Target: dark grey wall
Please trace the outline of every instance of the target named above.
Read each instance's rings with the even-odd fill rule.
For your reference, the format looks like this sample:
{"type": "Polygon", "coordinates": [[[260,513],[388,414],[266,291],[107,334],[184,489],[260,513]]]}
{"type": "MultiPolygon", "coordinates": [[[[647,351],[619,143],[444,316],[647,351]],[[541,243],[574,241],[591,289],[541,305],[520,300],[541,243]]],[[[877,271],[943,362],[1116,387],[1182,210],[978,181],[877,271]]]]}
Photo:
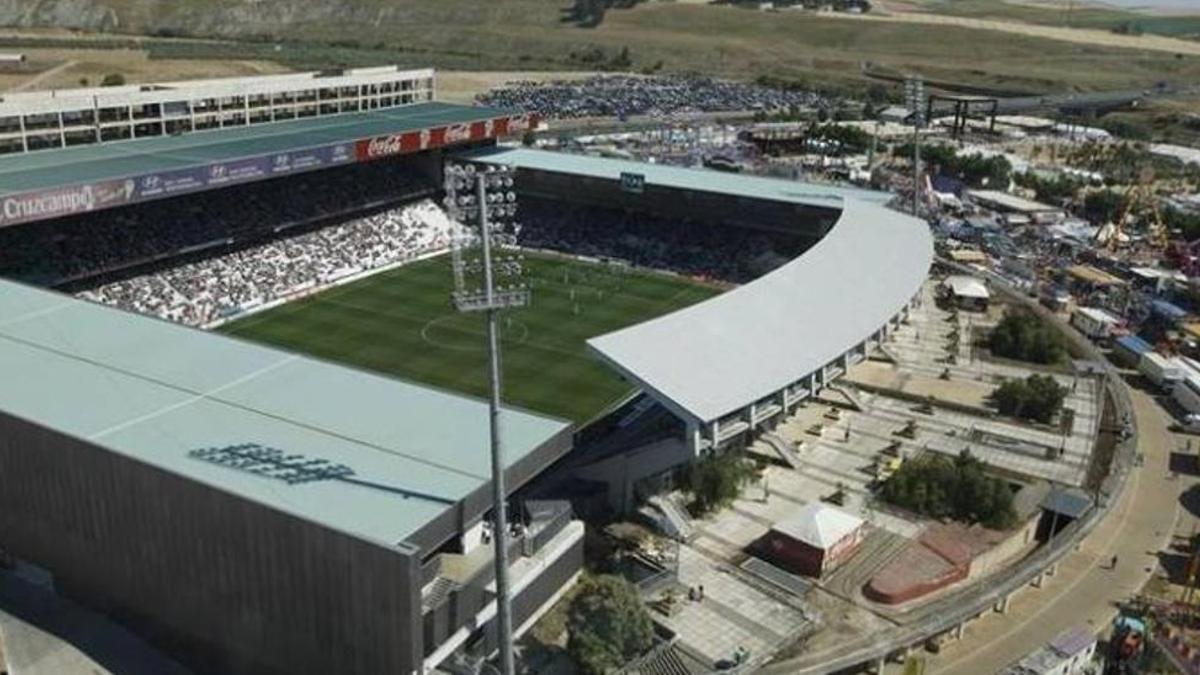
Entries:
{"type": "Polygon", "coordinates": [[[418,557],[412,552],[388,548],[338,533],[16,418],[0,412],[0,547],[53,571],[60,588],[94,606],[137,624],[191,663],[203,656],[202,669],[213,673],[305,675],[409,673],[417,666],[421,649],[418,557]]]}

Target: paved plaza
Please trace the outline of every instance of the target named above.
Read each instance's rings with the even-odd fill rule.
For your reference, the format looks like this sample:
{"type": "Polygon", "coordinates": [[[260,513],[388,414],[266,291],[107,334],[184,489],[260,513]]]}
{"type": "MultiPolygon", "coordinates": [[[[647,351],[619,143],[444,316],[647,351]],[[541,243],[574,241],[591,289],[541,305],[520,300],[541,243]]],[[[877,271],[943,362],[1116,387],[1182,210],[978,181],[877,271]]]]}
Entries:
{"type": "Polygon", "coordinates": [[[804,631],[809,622],[808,617],[797,607],[761,591],[740,577],[739,572],[699,551],[683,546],[680,551],[679,580],[685,587],[704,588],[704,599],[697,600],[681,599],[682,607],[670,617],[659,616],[660,621],[678,634],[684,647],[716,663],[732,660],[738,648],[748,650],[751,660],[773,653],[788,644],[804,631]]]}
{"type": "Polygon", "coordinates": [[[685,587],[705,586],[705,600],[688,602],[664,623],[677,632],[684,646],[715,663],[728,658],[740,647],[758,656],[788,647],[790,637],[806,624],[806,612],[820,617],[819,630],[805,641],[802,652],[835,650],[838,643],[902,619],[862,597],[862,587],[922,533],[930,522],[880,503],[872,494],[880,459],[898,454],[907,460],[930,452],[954,456],[966,450],[990,465],[1015,476],[1039,478],[1061,485],[1080,486],[1087,476],[1099,422],[1101,392],[1095,379],[1065,371],[1051,374],[1070,391],[1065,404],[1074,414],[1069,430],[1020,422],[992,414],[987,397],[1005,379],[1043,371],[978,357],[967,336],[1000,316],[1000,309],[987,316],[952,315],[933,304],[931,283],[924,291],[926,299],[893,334],[880,355],[851,367],[845,378],[801,406],[748,449],[751,455],[767,460],[762,480],[747,486],[730,507],[694,523],[695,538],[681,547],[679,581],[685,587]],[[828,499],[840,492],[841,508],[867,522],[862,548],[850,560],[815,583],[803,599],[762,593],[762,580],[737,567],[748,558],[752,545],[776,523],[788,519],[808,503],[828,499]],[[947,363],[949,335],[957,331],[959,359],[947,363]],[[920,403],[932,394],[938,399],[931,407],[920,403]]]}

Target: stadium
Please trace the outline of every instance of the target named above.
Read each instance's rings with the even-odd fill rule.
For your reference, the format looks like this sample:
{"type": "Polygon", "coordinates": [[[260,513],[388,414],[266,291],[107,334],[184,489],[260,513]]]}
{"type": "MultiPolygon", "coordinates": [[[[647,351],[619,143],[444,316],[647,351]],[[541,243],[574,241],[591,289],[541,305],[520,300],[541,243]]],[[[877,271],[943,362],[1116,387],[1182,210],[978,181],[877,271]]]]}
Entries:
{"type": "Polygon", "coordinates": [[[118,618],[205,673],[423,673],[493,651],[494,581],[491,575],[485,353],[479,319],[452,312],[447,250],[463,230],[441,207],[443,171],[448,164],[513,168],[519,207],[516,242],[534,301],[503,318],[507,488],[518,521],[511,554],[514,624],[523,632],[575,581],[583,566],[583,525],[555,482],[580,475],[608,486],[602,500],[619,510],[692,458],[744,445],[868,354],[903,318],[928,273],[933,247],[925,224],[887,209],[879,193],[509,147],[539,122],[524,111],[437,103],[433,71],[374,69],[10,96],[0,103],[0,304],[0,358],[9,373],[0,388],[0,550],[7,562],[44,571],[58,591],[118,618]],[[609,458],[636,457],[635,470],[611,471],[609,458]]]}

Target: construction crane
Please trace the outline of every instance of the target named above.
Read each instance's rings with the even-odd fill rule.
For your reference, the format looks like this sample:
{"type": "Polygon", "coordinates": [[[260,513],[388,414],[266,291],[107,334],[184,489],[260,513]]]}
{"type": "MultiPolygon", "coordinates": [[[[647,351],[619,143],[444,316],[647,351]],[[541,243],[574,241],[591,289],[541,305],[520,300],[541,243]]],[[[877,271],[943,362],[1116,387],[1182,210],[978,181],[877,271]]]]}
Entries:
{"type": "Polygon", "coordinates": [[[1145,166],[1139,173],[1137,181],[1125,190],[1122,211],[1118,219],[1102,228],[1096,238],[1111,252],[1116,252],[1123,241],[1127,239],[1126,230],[1130,225],[1132,218],[1149,212],[1151,218],[1147,230],[1151,246],[1158,251],[1165,251],[1170,244],[1168,230],[1162,218],[1154,188],[1155,176],[1153,169],[1145,166]]]}
{"type": "Polygon", "coordinates": [[[1154,169],[1145,166],[1138,174],[1138,180],[1124,192],[1124,207],[1121,211],[1121,217],[1116,222],[1116,233],[1109,241],[1109,250],[1113,251],[1135,215],[1142,216],[1148,212],[1152,216],[1147,228],[1151,244],[1157,251],[1165,251],[1170,243],[1170,235],[1163,220],[1163,214],[1158,208],[1158,197],[1154,191],[1154,169]]]}

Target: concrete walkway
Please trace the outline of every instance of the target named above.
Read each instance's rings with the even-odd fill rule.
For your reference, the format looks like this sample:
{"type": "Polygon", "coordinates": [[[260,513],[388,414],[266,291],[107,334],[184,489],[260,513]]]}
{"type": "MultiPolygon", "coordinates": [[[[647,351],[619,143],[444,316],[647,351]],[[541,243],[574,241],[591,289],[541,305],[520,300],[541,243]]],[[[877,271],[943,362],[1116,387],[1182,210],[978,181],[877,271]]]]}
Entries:
{"type": "Polygon", "coordinates": [[[968,625],[962,641],[947,643],[939,655],[927,655],[927,673],[974,675],[997,672],[1073,625],[1081,624],[1102,632],[1116,614],[1115,604],[1136,595],[1158,567],[1157,552],[1168,546],[1180,512],[1180,494],[1189,481],[1171,476],[1168,466],[1172,452],[1181,442],[1169,429],[1170,417],[1148,394],[1135,389],[1131,393],[1139,431],[1139,451],[1145,455],[1145,465],[1134,469],[1120,501],[1106,519],[1083,541],[1080,549],[1066,556],[1041,590],[1028,589],[1012,597],[1006,614],[991,614],[968,625]],[[1113,554],[1120,559],[1115,570],[1109,564],[1113,554]]]}

